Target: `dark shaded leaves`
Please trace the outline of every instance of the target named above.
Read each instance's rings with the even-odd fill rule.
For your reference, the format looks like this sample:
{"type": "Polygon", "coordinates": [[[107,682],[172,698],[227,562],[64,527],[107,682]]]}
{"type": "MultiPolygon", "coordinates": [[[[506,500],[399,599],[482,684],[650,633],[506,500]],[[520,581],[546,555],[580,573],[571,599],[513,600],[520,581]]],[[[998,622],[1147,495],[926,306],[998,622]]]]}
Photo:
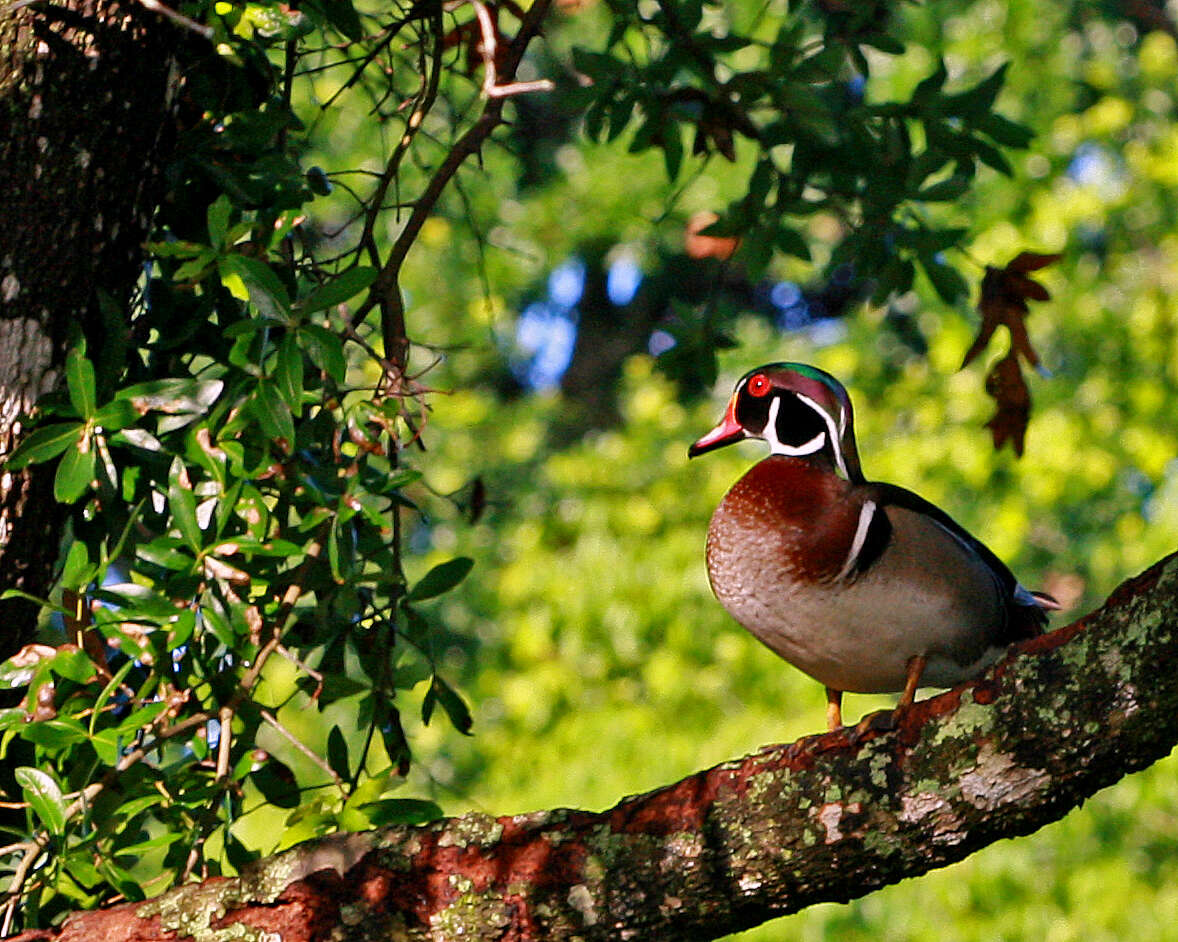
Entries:
{"type": "Polygon", "coordinates": [[[407,597],[409,601],[421,601],[441,595],[458,585],[470,572],[474,564],[473,558],[465,557],[458,557],[434,567],[411,589],[407,597]]]}

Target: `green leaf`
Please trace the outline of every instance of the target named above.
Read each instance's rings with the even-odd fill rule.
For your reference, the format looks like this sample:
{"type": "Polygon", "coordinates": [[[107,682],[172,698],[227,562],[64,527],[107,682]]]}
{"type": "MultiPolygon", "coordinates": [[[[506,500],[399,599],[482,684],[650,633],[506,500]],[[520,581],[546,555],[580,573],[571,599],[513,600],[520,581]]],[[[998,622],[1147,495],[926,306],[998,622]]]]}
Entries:
{"type": "MultiPolygon", "coordinates": [[[[216,254],[211,248],[192,259],[179,266],[172,274],[172,280],[176,282],[198,281],[203,280],[212,264],[216,259],[216,254]]],[[[247,300],[249,294],[245,293],[241,300],[247,300]]]]}
{"type": "Polygon", "coordinates": [[[52,776],[39,769],[25,766],[15,769],[14,774],[15,781],[21,786],[24,796],[41,822],[51,834],[59,836],[64,833],[66,821],[66,804],[60,787],[52,776]]]}
{"type": "Polygon", "coordinates": [[[948,74],[945,62],[941,59],[936,70],[916,85],[912,95],[912,102],[919,106],[927,105],[937,98],[947,78],[948,74]]]}
{"type": "Polygon", "coordinates": [[[341,779],[346,781],[351,779],[349,764],[348,750],[346,740],[338,726],[332,726],[327,743],[327,760],[329,765],[341,779]]]}
{"type": "Polygon", "coordinates": [[[17,470],[31,464],[44,462],[64,452],[78,441],[80,432],[84,425],[70,421],[69,423],[57,423],[35,429],[23,438],[20,444],[7,459],[6,467],[11,470],[17,470]]]}
{"type": "Polygon", "coordinates": [[[140,416],[138,411],[132,402],[125,400],[115,399],[96,410],[93,416],[93,425],[109,432],[118,431],[136,422],[140,416]]]}
{"type": "Polygon", "coordinates": [[[359,809],[367,819],[371,826],[379,827],[389,825],[419,825],[428,823],[444,816],[442,809],[434,802],[421,799],[388,798],[362,804],[359,809]]]}
{"type": "Polygon", "coordinates": [[[252,410],[266,436],[271,439],[284,441],[289,446],[293,446],[295,437],[293,418],[289,407],[275,384],[268,380],[260,380],[251,401],[252,410]]]}
{"type": "MultiPolygon", "coordinates": [[[[36,645],[23,648],[11,658],[0,663],[0,689],[14,689],[30,685],[39,671],[43,671],[43,664],[52,657],[55,649],[46,645],[36,645]]],[[[9,590],[4,593],[4,598],[25,597],[23,592],[18,594],[17,590],[9,590]]]]}
{"type": "Polygon", "coordinates": [[[268,803],[276,807],[289,809],[298,807],[302,795],[295,776],[289,767],[270,755],[258,768],[251,771],[248,777],[258,788],[268,803]]]}
{"type": "Polygon", "coordinates": [[[204,414],[219,397],[224,387],[224,382],[218,379],[208,380],[198,380],[190,378],[170,378],[141,383],[122,389],[115,394],[116,399],[130,401],[139,412],[153,411],[173,415],[204,414]]]}
{"type": "Polygon", "coordinates": [[[953,303],[959,298],[968,294],[969,289],[963,277],[952,267],[929,256],[922,256],[918,257],[921,265],[940,298],[947,303],[953,303]]]}
{"type": "MultiPolygon", "coordinates": [[[[606,110],[609,118],[606,142],[612,142],[620,136],[629,124],[637,103],[637,98],[633,95],[628,94],[608,102],[606,110]]],[[[664,127],[668,144],[672,138],[681,154],[682,149],[680,136],[677,125],[672,121],[668,121],[664,127]]]]}
{"type": "Polygon", "coordinates": [[[596,84],[603,84],[612,79],[620,78],[625,72],[626,68],[624,63],[608,54],[595,52],[579,47],[573,47],[573,62],[576,69],[593,79],[596,84]]]}
{"type": "Polygon", "coordinates": [[[72,503],[82,496],[95,478],[96,468],[96,459],[92,439],[88,436],[79,436],[76,448],[65,450],[56,472],[54,482],[54,497],[60,503],[72,503]]]}
{"type": "Polygon", "coordinates": [[[125,736],[132,735],[140,730],[148,727],[169,708],[169,703],[165,701],[154,701],[146,704],[133,712],[125,718],[114,728],[117,733],[125,736]]]}
{"type": "Polygon", "coordinates": [[[201,619],[203,623],[216,639],[227,648],[232,648],[236,642],[236,635],[231,624],[222,612],[218,611],[211,606],[203,606],[200,611],[201,619]]]}
{"type": "Polygon", "coordinates": [[[398,711],[389,703],[378,697],[375,708],[375,717],[378,724],[384,746],[391,763],[397,768],[398,774],[407,775],[411,760],[411,751],[407,741],[398,711]]]}
{"type": "Polygon", "coordinates": [[[219,259],[217,265],[223,284],[230,293],[242,300],[249,300],[262,316],[285,322],[290,314],[291,304],[287,290],[272,268],[263,261],[233,252],[219,259]]]}
{"type": "Polygon", "coordinates": [[[225,239],[229,226],[229,221],[232,210],[232,205],[229,199],[225,194],[221,194],[208,208],[206,215],[208,232],[211,245],[215,247],[224,247],[225,239]]]}
{"type": "Polygon", "coordinates": [[[69,398],[75,410],[81,418],[88,419],[92,417],[97,407],[94,365],[85,357],[80,348],[74,347],[68,353],[66,359],[66,375],[69,398]]]}
{"type": "Polygon", "coordinates": [[[332,278],[299,301],[299,306],[305,314],[333,307],[349,300],[367,288],[377,279],[377,269],[369,267],[356,267],[343,272],[332,278]]]}
{"type": "Polygon", "coordinates": [[[21,731],[21,738],[53,750],[62,749],[88,738],[86,730],[75,720],[62,717],[29,723],[21,731]]]}
{"type": "Polygon", "coordinates": [[[175,241],[147,243],[146,248],[154,255],[161,258],[174,257],[192,258],[205,253],[211,254],[208,246],[188,241],[177,240],[175,241]]]}
{"type": "Polygon", "coordinates": [[[991,110],[995,100],[1004,83],[1006,71],[1009,66],[1008,62],[1002,65],[993,73],[977,85],[965,91],[945,96],[943,102],[944,113],[969,118],[979,117],[991,110]]]}
{"type": "Polygon", "coordinates": [[[771,259],[775,237],[775,233],[771,233],[762,228],[758,227],[747,234],[742,240],[736,256],[744,264],[750,275],[759,276],[764,270],[771,259]]]}
{"type": "Polygon", "coordinates": [[[145,896],[144,891],[132,874],[114,863],[113,856],[100,856],[96,858],[96,864],[105,879],[118,889],[118,891],[130,901],[135,902],[143,900],[145,896]]]}
{"type": "Polygon", "coordinates": [[[157,792],[153,792],[129,800],[118,806],[113,812],[113,816],[121,818],[124,825],[135,817],[148,809],[168,800],[164,795],[157,792]]]}
{"type": "Polygon", "coordinates": [[[329,23],[347,38],[353,41],[359,41],[363,34],[363,27],[356,11],[350,0],[321,0],[322,7],[329,23]]]}
{"type": "Polygon", "coordinates": [[[663,151],[665,167],[668,178],[672,182],[677,179],[681,167],[684,152],[681,129],[679,123],[669,120],[664,126],[660,144],[663,151]]]}
{"type": "Polygon", "coordinates": [[[1029,144],[1036,134],[1030,128],[1010,120],[997,113],[990,113],[979,119],[974,126],[976,130],[985,134],[1000,145],[1018,149],[1025,149],[1029,144]]]}
{"type": "Polygon", "coordinates": [[[584,135],[591,141],[598,142],[604,128],[609,100],[605,96],[596,99],[586,112],[583,121],[584,135]]]}
{"type": "Polygon", "coordinates": [[[861,37],[857,37],[860,44],[872,47],[887,54],[901,56],[905,51],[905,46],[897,39],[885,33],[874,33],[861,37]]]}
{"type": "Polygon", "coordinates": [[[780,225],[774,235],[774,243],[778,249],[784,253],[809,261],[811,260],[811,252],[808,244],[802,235],[796,230],[791,227],[780,225]]]}
{"type": "Polygon", "coordinates": [[[196,506],[196,497],[187,479],[186,470],[179,458],[173,461],[169,471],[169,483],[167,497],[169,510],[172,518],[172,523],[176,526],[185,542],[194,552],[199,552],[205,540],[197,519],[196,506]]]}
{"type": "Polygon", "coordinates": [[[434,566],[420,581],[415,584],[406,597],[408,601],[415,602],[433,598],[446,592],[458,585],[470,573],[475,561],[468,557],[457,557],[444,563],[434,566]]]}
{"type": "Polygon", "coordinates": [[[115,848],[113,852],[116,857],[123,856],[140,856],[145,852],[169,846],[185,837],[184,833],[180,831],[172,831],[163,833],[149,839],[125,846],[115,848]]]}
{"type": "Polygon", "coordinates": [[[94,702],[90,720],[90,732],[93,734],[98,721],[102,715],[102,711],[109,699],[122,683],[134,665],[133,661],[128,659],[111,679],[107,683],[94,702]]]}
{"type": "Polygon", "coordinates": [[[25,724],[27,714],[23,708],[15,707],[8,708],[0,708],[0,731],[1,731],[25,724]]]}
{"type": "Polygon", "coordinates": [[[346,378],[347,364],[341,339],[329,330],[317,324],[302,324],[298,331],[299,339],[311,360],[318,368],[326,372],[336,383],[343,384],[346,378]]]}
{"type": "Polygon", "coordinates": [[[293,414],[297,415],[302,413],[303,381],[303,356],[294,334],[288,332],[279,346],[276,365],[272,377],[282,397],[293,414]]]}
{"type": "Polygon", "coordinates": [[[468,736],[473,722],[468,708],[459,695],[439,676],[435,674],[422,705],[422,722],[428,725],[431,718],[435,704],[440,704],[448,716],[455,729],[468,736]]]}
{"type": "Polygon", "coordinates": [[[179,548],[187,544],[183,541],[172,537],[162,536],[148,543],[140,545],[137,549],[138,558],[157,566],[176,572],[191,572],[194,563],[193,556],[183,551],[179,548]]]}
{"type": "Polygon", "coordinates": [[[49,669],[61,677],[80,683],[87,683],[95,677],[95,666],[87,653],[73,644],[61,646],[56,654],[46,662],[49,669]]]}
{"type": "Polygon", "coordinates": [[[970,143],[980,161],[1008,177],[1013,176],[1013,169],[1010,164],[998,149],[977,137],[970,137],[970,143]]]}
{"type": "Polygon", "coordinates": [[[950,177],[928,186],[918,192],[915,198],[922,201],[930,202],[955,200],[968,191],[971,181],[969,177],[959,174],[955,174],[950,177]]]}
{"type": "Polygon", "coordinates": [[[118,761],[121,748],[126,743],[126,738],[113,729],[108,728],[97,732],[92,732],[90,736],[90,743],[102,763],[109,766],[114,766],[118,761]]]}

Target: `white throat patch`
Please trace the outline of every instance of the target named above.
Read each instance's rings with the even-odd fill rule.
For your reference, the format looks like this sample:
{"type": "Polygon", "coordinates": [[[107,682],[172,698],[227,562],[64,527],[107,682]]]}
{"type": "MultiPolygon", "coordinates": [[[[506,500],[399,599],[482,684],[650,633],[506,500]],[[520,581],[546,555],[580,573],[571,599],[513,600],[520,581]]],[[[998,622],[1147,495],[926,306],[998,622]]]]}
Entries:
{"type": "MultiPolygon", "coordinates": [[[[780,406],[780,396],[774,396],[770,402],[767,422],[762,436],[769,445],[771,453],[797,457],[817,453],[825,446],[827,433],[821,432],[806,442],[798,446],[786,445],[779,440],[777,429],[777,422],[780,406]]],[[[830,425],[829,418],[810,400],[803,396],[798,396],[818,411],[830,425]]],[[[841,455],[836,445],[835,450],[841,469],[842,467],[841,455]]]]}

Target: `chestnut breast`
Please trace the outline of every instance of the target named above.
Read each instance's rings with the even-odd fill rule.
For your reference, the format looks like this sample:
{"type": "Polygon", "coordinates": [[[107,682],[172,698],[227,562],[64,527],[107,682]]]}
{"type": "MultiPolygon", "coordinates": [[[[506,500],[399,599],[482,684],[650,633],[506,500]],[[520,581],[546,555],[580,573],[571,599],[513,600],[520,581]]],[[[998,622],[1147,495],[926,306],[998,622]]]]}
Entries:
{"type": "Polygon", "coordinates": [[[713,590],[723,606],[742,625],[783,658],[833,689],[861,692],[885,692],[903,689],[908,661],[917,654],[929,657],[924,678],[931,684],[946,685],[971,676],[998,653],[1005,604],[997,578],[960,539],[930,517],[885,502],[888,495],[875,485],[852,485],[821,465],[785,456],[770,456],[750,470],[728,493],[713,516],[708,535],[707,562],[713,590]],[[890,536],[880,555],[864,572],[848,564],[862,512],[869,499],[890,519],[890,536]]]}
{"type": "Polygon", "coordinates": [[[836,578],[846,562],[854,539],[863,500],[847,481],[811,462],[773,454],[755,465],[731,488],[712,516],[707,539],[707,564],[714,591],[722,599],[741,593],[743,585],[754,577],[759,585],[778,583],[784,595],[794,583],[826,583],[836,578]]]}

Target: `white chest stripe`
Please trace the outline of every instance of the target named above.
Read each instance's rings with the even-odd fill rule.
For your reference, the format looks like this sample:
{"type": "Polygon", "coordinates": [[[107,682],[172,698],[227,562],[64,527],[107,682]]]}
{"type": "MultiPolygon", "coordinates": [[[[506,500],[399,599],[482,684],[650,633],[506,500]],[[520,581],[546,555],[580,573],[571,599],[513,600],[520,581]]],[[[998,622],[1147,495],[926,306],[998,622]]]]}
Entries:
{"type": "Polygon", "coordinates": [[[836,582],[845,579],[855,567],[864,544],[877,507],[876,501],[868,500],[863,505],[860,512],[857,528],[853,538],[851,546],[844,564],[835,578],[836,582]]]}
{"type": "MultiPolygon", "coordinates": [[[[780,405],[780,397],[774,396],[770,403],[768,419],[762,436],[770,446],[771,453],[792,456],[802,456],[817,453],[824,447],[826,439],[826,433],[820,433],[808,441],[798,446],[791,446],[783,444],[780,440],[777,431],[777,421],[780,405]]],[[[841,467],[841,456],[839,458],[841,467]]]]}

